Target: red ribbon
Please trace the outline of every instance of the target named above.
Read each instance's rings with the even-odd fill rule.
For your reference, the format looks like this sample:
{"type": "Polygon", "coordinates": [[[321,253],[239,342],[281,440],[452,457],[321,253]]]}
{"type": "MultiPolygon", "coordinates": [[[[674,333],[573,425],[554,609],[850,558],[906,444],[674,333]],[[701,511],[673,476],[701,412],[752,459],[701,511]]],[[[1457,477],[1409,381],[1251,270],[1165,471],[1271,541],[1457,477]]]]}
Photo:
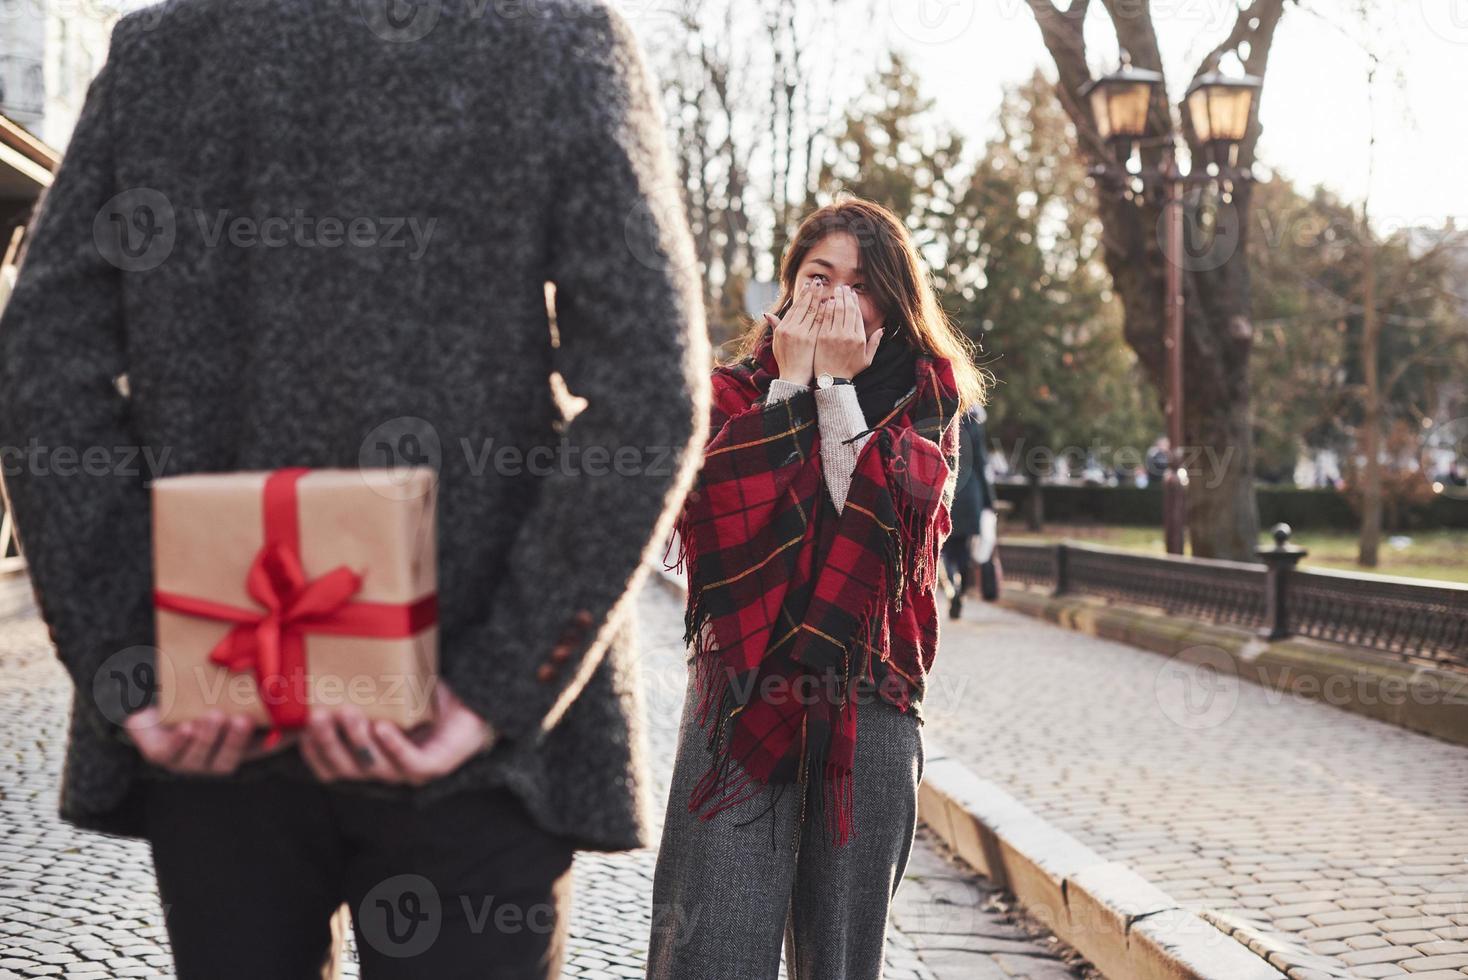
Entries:
{"type": "Polygon", "coordinates": [[[236,672],[254,671],[258,688],[273,725],[271,740],[276,741],[283,730],[301,728],[307,720],[305,636],[314,633],[381,638],[406,638],[438,622],[437,597],[432,594],[406,604],[350,602],[361,586],[361,577],[344,565],[308,581],[300,560],[297,482],[310,471],[304,467],[272,471],[264,486],[264,542],[247,575],[246,590],[264,611],[160,590],[153,592],[157,609],[238,624],[212,649],[209,660],[236,672]]]}

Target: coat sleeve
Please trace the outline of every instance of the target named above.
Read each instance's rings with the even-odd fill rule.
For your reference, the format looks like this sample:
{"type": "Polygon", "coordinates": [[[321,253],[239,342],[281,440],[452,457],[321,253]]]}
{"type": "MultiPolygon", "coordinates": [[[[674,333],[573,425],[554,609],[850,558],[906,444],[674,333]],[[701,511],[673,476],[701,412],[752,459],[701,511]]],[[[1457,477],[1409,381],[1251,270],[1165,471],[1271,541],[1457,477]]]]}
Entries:
{"type": "MultiPolygon", "coordinates": [[[[111,124],[113,80],[122,69],[120,49],[132,23],[124,19],[114,31],[107,61],[90,85],[68,149],[34,221],[23,267],[0,321],[0,444],[6,505],[13,517],[41,614],[62,661],[81,694],[75,701],[78,720],[118,737],[120,714],[102,711],[90,692],[110,656],[152,643],[150,516],[142,454],[121,380],[128,369],[123,299],[124,276],[147,275],[147,271],[124,272],[103,239],[121,189],[114,182],[111,124]]],[[[143,703],[129,699],[130,711],[143,703]]]]}
{"type": "MultiPolygon", "coordinates": [[[[694,575],[702,559],[725,553],[704,566],[741,565],[746,548],[753,546],[758,554],[770,553],[770,536],[781,531],[771,525],[778,505],[792,488],[804,500],[806,481],[820,479],[817,414],[813,391],[799,386],[762,399],[749,397],[747,380],[737,379],[724,367],[713,372],[708,438],[693,490],[688,494],[676,523],[681,557],[687,559],[694,575]]],[[[690,581],[690,596],[699,583],[690,581]]]]}
{"type": "Polygon", "coordinates": [[[571,391],[588,402],[565,429],[564,437],[583,465],[538,477],[535,501],[506,558],[506,573],[477,627],[454,639],[468,648],[444,677],[456,694],[505,738],[537,742],[561,720],[598,665],[657,543],[665,539],[694,472],[707,418],[709,349],[692,243],[665,137],[655,88],[633,34],[621,15],[599,2],[561,24],[559,85],[547,125],[559,140],[547,272],[556,286],[557,366],[571,391]]]}
{"type": "Polygon", "coordinates": [[[708,435],[696,486],[701,494],[717,483],[736,478],[746,480],[767,476],[780,483],[793,475],[795,469],[815,459],[819,451],[818,415],[814,389],[803,386],[790,386],[773,378],[765,400],[751,402],[739,392],[741,385],[724,372],[716,370],[712,379],[712,394],[708,435]]]}

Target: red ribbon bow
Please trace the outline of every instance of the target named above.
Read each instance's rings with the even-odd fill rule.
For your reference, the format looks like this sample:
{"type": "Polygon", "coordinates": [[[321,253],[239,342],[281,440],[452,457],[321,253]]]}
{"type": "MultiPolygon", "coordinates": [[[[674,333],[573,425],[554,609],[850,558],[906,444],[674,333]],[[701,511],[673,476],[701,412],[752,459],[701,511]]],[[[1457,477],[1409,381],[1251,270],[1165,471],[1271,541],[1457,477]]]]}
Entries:
{"type": "Polygon", "coordinates": [[[264,543],[247,574],[246,591],[264,609],[252,609],[156,589],[153,602],[158,609],[238,624],[211,650],[209,660],[234,672],[254,671],[260,695],[273,724],[271,740],[275,741],[283,730],[301,728],[307,720],[305,637],[309,632],[379,638],[407,638],[437,622],[436,594],[405,604],[350,602],[361,586],[361,576],[342,565],[314,579],[307,578],[299,556],[299,531],[296,484],[310,470],[292,467],[271,472],[264,489],[264,543]]]}

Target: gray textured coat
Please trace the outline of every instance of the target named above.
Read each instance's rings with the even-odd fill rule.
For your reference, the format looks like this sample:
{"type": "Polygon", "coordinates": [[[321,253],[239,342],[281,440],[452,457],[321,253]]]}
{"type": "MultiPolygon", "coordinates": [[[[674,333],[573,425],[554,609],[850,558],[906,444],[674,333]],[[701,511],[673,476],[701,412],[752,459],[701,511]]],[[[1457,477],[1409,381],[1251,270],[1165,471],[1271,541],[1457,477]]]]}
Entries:
{"type": "MultiPolygon", "coordinates": [[[[455,693],[503,733],[499,745],[415,795],[422,800],[469,785],[510,785],[542,825],[592,850],[649,845],[631,596],[665,539],[706,437],[709,351],[689,237],[653,86],[628,25],[601,0],[547,0],[510,4],[452,0],[406,8],[365,0],[175,0],[122,19],[37,224],[17,287],[0,323],[0,437],[8,493],[45,621],[77,688],[61,802],[63,817],[86,828],[135,835],[131,790],[149,770],[121,735],[109,679],[129,648],[151,643],[149,478],[179,473],[428,461],[439,468],[442,672],[455,693]],[[567,423],[549,379],[556,370],[587,406],[567,423]],[[377,15],[387,8],[417,11],[407,22],[377,15]],[[557,284],[553,331],[545,282],[557,284]]],[[[247,767],[250,774],[301,765],[284,757],[247,767]]]]}

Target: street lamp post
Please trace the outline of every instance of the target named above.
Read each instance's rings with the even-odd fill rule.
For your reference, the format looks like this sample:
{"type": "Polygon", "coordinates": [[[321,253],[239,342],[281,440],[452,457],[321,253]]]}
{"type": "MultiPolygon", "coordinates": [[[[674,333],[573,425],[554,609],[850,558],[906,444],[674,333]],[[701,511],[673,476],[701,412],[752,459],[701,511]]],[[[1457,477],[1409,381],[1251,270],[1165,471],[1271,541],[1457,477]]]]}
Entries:
{"type": "Polygon", "coordinates": [[[1162,178],[1166,195],[1165,214],[1166,232],[1164,239],[1166,330],[1164,344],[1167,355],[1168,394],[1166,412],[1169,446],[1167,470],[1163,482],[1164,538],[1167,553],[1182,555],[1185,550],[1187,472],[1182,462],[1184,391],[1183,362],[1184,296],[1181,279],[1183,218],[1183,182],[1174,151],[1168,150],[1162,178]]]}
{"type": "Polygon", "coordinates": [[[1133,67],[1124,56],[1121,69],[1084,85],[1079,94],[1090,101],[1098,133],[1112,150],[1113,160],[1090,167],[1092,177],[1128,198],[1151,193],[1160,194],[1163,209],[1165,284],[1166,415],[1169,447],[1167,470],[1163,480],[1163,513],[1166,552],[1181,555],[1185,549],[1187,471],[1183,466],[1183,357],[1184,295],[1182,279],[1185,187],[1190,184],[1215,184],[1251,180],[1250,169],[1237,167],[1237,148],[1246,135],[1261,80],[1253,76],[1229,77],[1213,72],[1196,77],[1183,101],[1205,159],[1195,162],[1190,174],[1181,173],[1171,127],[1163,135],[1149,136],[1150,111],[1155,92],[1165,92],[1162,73],[1133,67]],[[1141,166],[1134,174],[1127,167],[1135,147],[1161,146],[1163,155],[1161,166],[1153,171],[1141,166]]]}

